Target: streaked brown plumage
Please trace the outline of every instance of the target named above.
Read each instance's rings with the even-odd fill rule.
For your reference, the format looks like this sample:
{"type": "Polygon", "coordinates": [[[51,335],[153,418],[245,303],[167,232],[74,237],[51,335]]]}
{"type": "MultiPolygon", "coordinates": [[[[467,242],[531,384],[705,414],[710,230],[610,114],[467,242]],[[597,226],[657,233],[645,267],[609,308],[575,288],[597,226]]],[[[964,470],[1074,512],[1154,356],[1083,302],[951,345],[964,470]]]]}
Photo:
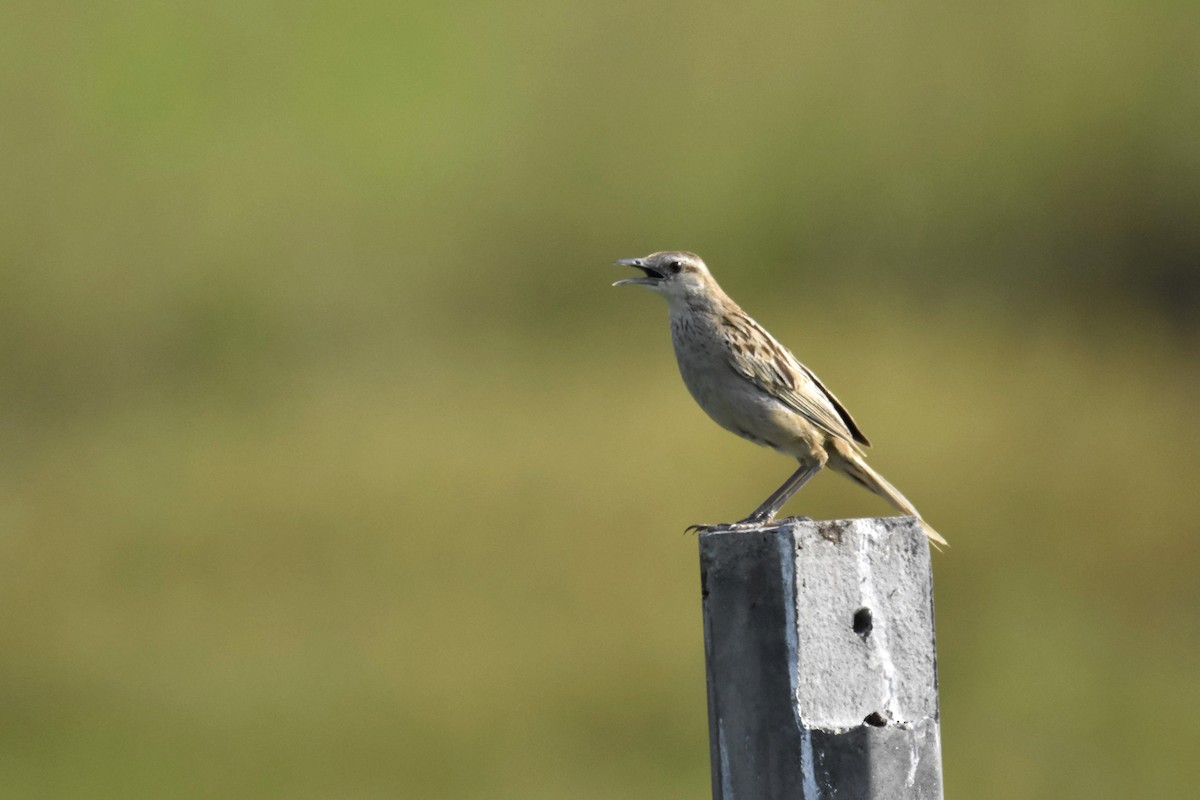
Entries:
{"type": "MultiPolygon", "coordinates": [[[[737,435],[797,459],[801,467],[745,520],[723,528],[769,523],[788,499],[826,465],[884,498],[899,511],[921,518],[919,512],[897,489],[866,464],[863,449],[871,444],[843,405],[807,367],[739,307],[718,285],[699,256],[688,252],[666,251],[616,263],[641,269],[645,276],[617,281],[614,285],[632,284],[645,286],[664,296],[669,303],[671,335],[681,375],[694,399],[714,421],[737,435]]],[[[938,544],[946,544],[945,540],[922,520],[928,538],[938,544]]]]}

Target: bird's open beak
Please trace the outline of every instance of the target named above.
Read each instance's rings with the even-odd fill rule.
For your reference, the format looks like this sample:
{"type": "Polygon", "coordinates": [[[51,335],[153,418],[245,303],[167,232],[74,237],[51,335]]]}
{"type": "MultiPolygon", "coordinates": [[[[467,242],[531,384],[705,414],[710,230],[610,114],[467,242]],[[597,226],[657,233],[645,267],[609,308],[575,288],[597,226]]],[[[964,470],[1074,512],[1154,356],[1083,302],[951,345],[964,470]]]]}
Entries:
{"type": "Polygon", "coordinates": [[[619,280],[613,283],[613,286],[628,285],[641,285],[655,287],[662,281],[665,276],[655,268],[647,266],[643,258],[632,258],[615,261],[615,265],[633,267],[641,270],[645,273],[644,277],[630,278],[619,280]]]}

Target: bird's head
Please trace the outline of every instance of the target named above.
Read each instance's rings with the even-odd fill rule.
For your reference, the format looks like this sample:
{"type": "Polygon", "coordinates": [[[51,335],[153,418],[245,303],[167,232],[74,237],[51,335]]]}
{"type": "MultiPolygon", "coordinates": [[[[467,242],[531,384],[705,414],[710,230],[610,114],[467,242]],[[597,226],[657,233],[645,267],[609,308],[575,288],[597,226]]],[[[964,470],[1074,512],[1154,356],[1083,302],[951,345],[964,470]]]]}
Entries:
{"type": "Polygon", "coordinates": [[[670,301],[686,300],[709,295],[715,286],[713,279],[702,259],[693,253],[682,251],[661,251],[639,258],[617,260],[617,265],[634,267],[642,271],[644,276],[619,280],[612,285],[637,285],[644,286],[666,297],[670,301]]]}

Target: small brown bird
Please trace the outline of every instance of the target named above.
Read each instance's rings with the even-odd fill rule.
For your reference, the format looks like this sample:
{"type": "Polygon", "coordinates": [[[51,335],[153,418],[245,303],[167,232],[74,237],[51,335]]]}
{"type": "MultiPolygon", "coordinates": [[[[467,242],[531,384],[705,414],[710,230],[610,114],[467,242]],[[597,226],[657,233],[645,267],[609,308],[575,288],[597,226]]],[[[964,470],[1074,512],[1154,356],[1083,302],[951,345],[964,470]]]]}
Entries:
{"type": "MultiPolygon", "coordinates": [[[[645,276],[616,281],[613,285],[641,285],[661,294],[668,300],[672,340],[681,375],[694,400],[720,426],[744,438],[798,459],[800,466],[794,474],[745,519],[735,523],[697,528],[730,530],[770,523],[785,503],[816,473],[826,465],[884,498],[900,512],[920,518],[919,512],[896,488],[866,464],[862,448],[871,445],[847,410],[817,377],[731,299],[716,282],[701,259],[691,252],[666,251],[615,263],[640,269],[645,276]]],[[[926,534],[936,545],[948,543],[921,519],[926,534]]]]}

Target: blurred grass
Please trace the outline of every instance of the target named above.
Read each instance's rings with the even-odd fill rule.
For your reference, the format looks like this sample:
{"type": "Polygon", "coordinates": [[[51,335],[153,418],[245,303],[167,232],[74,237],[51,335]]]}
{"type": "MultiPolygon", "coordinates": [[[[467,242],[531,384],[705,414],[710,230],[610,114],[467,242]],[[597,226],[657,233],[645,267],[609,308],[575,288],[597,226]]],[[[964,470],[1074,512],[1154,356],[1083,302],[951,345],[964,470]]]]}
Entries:
{"type": "MultiPolygon", "coordinates": [[[[673,372],[662,307],[645,294],[608,289],[610,260],[668,246],[699,250],[731,293],[836,389],[877,444],[873,460],[954,544],[936,563],[946,788],[971,797],[1185,796],[1194,783],[1196,625],[1197,346],[1200,64],[1193,53],[1200,17],[1189,3],[1105,2],[962,9],[944,3],[745,6],[269,4],[98,3],[76,8],[9,3],[0,34],[0,366],[0,706],[0,795],[18,797],[697,797],[708,791],[702,652],[694,541],[677,533],[685,524],[743,513],[784,477],[788,463],[716,430],[693,405],[673,372]]],[[[793,510],[829,518],[887,513],[849,482],[822,476],[793,510]]]]}

